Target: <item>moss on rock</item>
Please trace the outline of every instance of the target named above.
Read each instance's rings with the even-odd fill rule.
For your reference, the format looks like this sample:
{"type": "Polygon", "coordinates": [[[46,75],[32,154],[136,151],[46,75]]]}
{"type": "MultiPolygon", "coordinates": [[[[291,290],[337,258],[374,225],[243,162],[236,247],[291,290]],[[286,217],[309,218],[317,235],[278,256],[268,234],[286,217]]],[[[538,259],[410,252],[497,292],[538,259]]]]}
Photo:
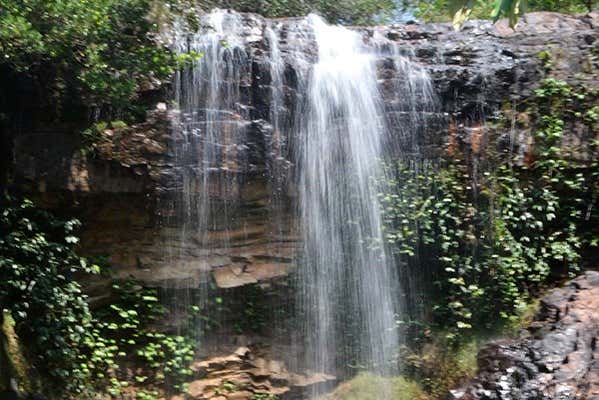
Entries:
{"type": "Polygon", "coordinates": [[[418,383],[409,380],[401,376],[393,377],[385,377],[376,375],[369,373],[361,373],[352,379],[339,385],[333,392],[321,398],[320,400],[372,400],[381,398],[381,395],[386,393],[388,398],[392,398],[396,400],[427,400],[428,396],[424,392],[418,383]]]}
{"type": "Polygon", "coordinates": [[[11,315],[8,311],[4,310],[2,312],[0,342],[1,340],[0,349],[1,353],[0,358],[2,362],[0,365],[0,390],[7,390],[10,385],[10,379],[14,380],[17,384],[19,391],[26,393],[34,393],[37,388],[37,379],[34,378],[34,371],[30,368],[23,351],[19,338],[14,329],[15,322],[11,315]]]}

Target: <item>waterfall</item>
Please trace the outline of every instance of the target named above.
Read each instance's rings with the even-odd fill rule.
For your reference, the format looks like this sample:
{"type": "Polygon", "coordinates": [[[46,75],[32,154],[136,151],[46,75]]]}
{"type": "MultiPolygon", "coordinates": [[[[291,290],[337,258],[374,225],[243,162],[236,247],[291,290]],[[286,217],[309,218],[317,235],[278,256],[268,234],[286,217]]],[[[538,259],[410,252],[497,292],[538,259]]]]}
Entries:
{"type": "MultiPolygon", "coordinates": [[[[423,66],[413,61],[416,55],[410,45],[393,42],[375,31],[371,41],[380,56],[393,71],[392,75],[387,75],[381,91],[385,103],[387,130],[388,134],[384,145],[387,158],[393,162],[386,162],[386,168],[394,169],[394,162],[399,161],[408,166],[416,174],[420,173],[423,167],[421,157],[422,151],[420,143],[425,135],[432,130],[429,125],[439,122],[438,102],[429,73],[423,66]]],[[[402,323],[414,319],[418,320],[424,318],[425,306],[424,294],[431,284],[424,281],[424,277],[431,275],[426,273],[426,267],[414,256],[396,255],[395,262],[401,297],[398,314],[402,329],[408,329],[408,325],[402,323]]],[[[386,171],[387,178],[395,179],[391,171],[386,171]]]]}
{"type": "MultiPolygon", "coordinates": [[[[241,176],[250,168],[246,153],[249,136],[262,135],[263,173],[271,190],[265,224],[271,226],[270,234],[277,238],[296,226],[301,240],[296,253],[296,321],[300,341],[294,356],[298,368],[344,376],[362,368],[388,375],[396,370],[396,352],[401,339],[395,318],[406,309],[402,296],[404,274],[385,245],[381,210],[377,198],[385,170],[381,163],[388,154],[397,155],[388,143],[400,141],[399,151],[412,151],[416,129],[433,100],[429,76],[400,52],[397,45],[384,38],[365,38],[364,32],[327,24],[317,15],[280,22],[269,21],[247,27],[240,13],[216,11],[202,17],[200,31],[191,34],[182,27],[175,29],[174,47],[179,52],[197,51],[204,55],[192,68],[176,73],[175,97],[180,113],[175,163],[181,174],[181,198],[177,204],[182,240],[192,241],[207,256],[231,252],[227,233],[236,226],[236,208],[241,176]],[[394,84],[384,95],[378,75],[381,59],[390,60],[394,84]],[[268,106],[259,110],[246,106],[255,100],[245,92],[250,86],[268,99],[258,102],[268,106]],[[222,231],[217,240],[212,238],[214,231],[222,231]]],[[[277,253],[278,239],[267,245],[272,253],[277,253]]],[[[203,269],[206,276],[215,263],[203,269]]]]}
{"type": "Polygon", "coordinates": [[[287,128],[285,124],[284,95],[283,91],[284,79],[284,62],[279,45],[279,37],[274,27],[268,25],[263,32],[269,47],[270,54],[269,61],[270,85],[271,90],[270,97],[269,118],[272,130],[266,141],[267,163],[268,172],[271,188],[271,200],[270,209],[274,236],[282,236],[284,199],[286,188],[286,179],[290,165],[287,156],[287,137],[283,132],[287,128]]]}
{"type": "Polygon", "coordinates": [[[299,189],[299,211],[304,243],[303,259],[299,270],[300,282],[300,302],[304,318],[304,331],[307,342],[308,365],[320,371],[337,372],[339,362],[349,362],[383,371],[389,365],[398,341],[394,319],[396,308],[396,280],[391,259],[385,251],[377,193],[373,178],[381,175],[382,142],[385,134],[385,125],[375,66],[375,53],[364,45],[361,34],[341,27],[327,25],[319,16],[311,15],[308,19],[318,49],[318,58],[312,69],[307,88],[304,118],[299,133],[297,154],[299,189]]]}
{"type": "MultiPolygon", "coordinates": [[[[206,306],[211,268],[227,260],[220,261],[221,256],[229,246],[228,233],[237,223],[236,206],[240,191],[239,177],[246,167],[245,140],[248,111],[240,105],[241,76],[248,68],[248,59],[240,33],[242,26],[240,15],[219,10],[201,17],[199,32],[189,33],[182,24],[176,25],[173,46],[177,52],[184,53],[195,52],[203,55],[192,67],[176,73],[174,85],[175,98],[180,116],[176,128],[175,163],[180,181],[179,195],[174,202],[174,213],[180,233],[179,253],[174,257],[190,275],[198,277],[190,281],[190,287],[200,291],[199,302],[202,307],[206,306]],[[183,254],[183,248],[198,247],[200,254],[190,260],[189,255],[183,254]]],[[[177,301],[182,302],[181,295],[177,301]]]]}

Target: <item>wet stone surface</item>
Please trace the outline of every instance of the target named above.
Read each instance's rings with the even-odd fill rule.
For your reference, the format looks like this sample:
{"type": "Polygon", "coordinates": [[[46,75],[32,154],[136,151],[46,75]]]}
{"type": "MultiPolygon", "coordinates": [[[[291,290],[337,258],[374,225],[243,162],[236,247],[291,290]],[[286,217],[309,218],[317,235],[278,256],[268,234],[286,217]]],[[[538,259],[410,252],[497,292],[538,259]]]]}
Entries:
{"type": "Polygon", "coordinates": [[[583,275],[571,281],[562,288],[555,289],[541,299],[541,306],[534,321],[520,339],[490,343],[478,353],[478,372],[475,378],[464,387],[452,391],[452,399],[473,400],[599,400],[599,350],[597,346],[599,329],[599,271],[588,271],[583,275]]]}
{"type": "MultiPolygon", "coordinates": [[[[242,14],[239,33],[246,58],[238,77],[239,97],[234,109],[220,110],[218,121],[223,127],[223,162],[207,180],[211,205],[215,211],[208,222],[212,228],[206,239],[192,233],[183,241],[176,221],[183,197],[204,196],[203,187],[193,180],[184,185],[185,167],[200,181],[197,158],[182,166],[175,151],[184,139],[180,129],[184,116],[172,107],[170,98],[158,99],[144,123],[121,129],[107,129],[87,155],[81,152],[79,136],[62,128],[49,126],[17,134],[14,139],[15,186],[38,203],[76,216],[83,221],[82,250],[86,255],[106,257],[118,277],[134,277],[152,285],[197,284],[208,271],[217,275],[224,286],[261,281],[293,272],[295,254],[302,245],[297,238],[295,164],[292,156],[298,144],[297,133],[289,126],[302,117],[305,83],[316,58],[315,38],[301,18],[269,20],[253,14],[242,14]],[[277,33],[281,79],[274,79],[272,46],[266,33],[269,26],[277,33]],[[229,143],[226,131],[243,127],[243,143],[229,143]],[[282,144],[273,158],[272,144],[275,139],[282,144]],[[264,256],[276,255],[276,262],[262,262],[264,256]],[[278,92],[277,108],[272,106],[278,92]],[[223,191],[223,178],[229,183],[223,191]]],[[[548,73],[538,55],[544,50],[553,53],[551,76],[572,82],[581,80],[591,87],[598,85],[590,73],[597,70],[597,58],[592,56],[598,42],[598,12],[587,16],[570,16],[553,13],[528,13],[515,33],[502,22],[493,25],[487,21],[469,21],[461,32],[455,32],[449,24],[411,24],[355,28],[378,55],[376,63],[381,99],[389,131],[385,146],[391,154],[432,160],[452,156],[454,142],[481,159],[487,150],[489,134],[505,135],[505,146],[513,146],[514,154],[526,154],[531,144],[530,132],[493,132],[487,123],[505,104],[516,105],[526,99],[548,73]],[[410,109],[412,94],[422,101],[410,109]]],[[[199,128],[204,122],[201,109],[197,117],[199,128]]],[[[588,157],[573,150],[573,157],[588,157]]],[[[586,140],[583,136],[572,144],[586,140]]]]}

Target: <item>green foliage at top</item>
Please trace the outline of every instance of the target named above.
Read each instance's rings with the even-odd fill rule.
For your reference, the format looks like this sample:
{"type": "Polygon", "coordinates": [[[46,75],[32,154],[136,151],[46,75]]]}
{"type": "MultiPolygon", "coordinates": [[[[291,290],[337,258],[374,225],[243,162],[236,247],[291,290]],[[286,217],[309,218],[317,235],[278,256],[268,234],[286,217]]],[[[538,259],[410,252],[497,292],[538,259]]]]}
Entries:
{"type": "Polygon", "coordinates": [[[88,107],[116,112],[132,108],[131,102],[144,87],[155,86],[170,78],[179,61],[178,57],[165,47],[157,44],[154,37],[159,27],[147,17],[154,2],[150,0],[0,0],[0,66],[14,75],[27,76],[50,93],[57,102],[68,100],[88,107]]]}
{"type": "MultiPolygon", "coordinates": [[[[158,88],[171,77],[176,69],[198,58],[199,54],[177,55],[159,41],[159,30],[175,12],[197,20],[194,7],[198,5],[205,10],[215,7],[232,8],[242,11],[257,12],[271,17],[301,15],[315,10],[331,21],[346,24],[364,24],[378,21],[394,9],[394,0],[344,0],[337,2],[318,0],[266,0],[262,1],[236,0],[215,1],[209,0],[195,2],[191,0],[0,0],[0,67],[6,80],[11,81],[18,77],[19,86],[14,89],[21,92],[23,82],[38,91],[45,119],[56,120],[85,117],[132,120],[142,118],[144,114],[143,105],[136,103],[141,92],[158,88]]],[[[5,92],[7,105],[18,94],[5,92]]]]}
{"type": "Polygon", "coordinates": [[[562,147],[565,127],[577,123],[589,132],[597,132],[596,102],[598,93],[548,78],[530,101],[528,112],[533,118],[534,150],[532,161],[519,165],[508,159],[497,170],[477,171],[458,159],[415,172],[400,164],[388,167],[397,178],[389,183],[396,189],[381,194],[388,241],[405,260],[413,258],[430,265],[438,296],[435,308],[437,326],[449,330],[449,337],[457,337],[457,332],[490,328],[498,323],[509,324],[526,306],[527,301],[552,279],[567,276],[578,271],[582,250],[596,244],[599,237],[595,228],[599,217],[595,205],[599,191],[597,184],[598,165],[593,142],[587,151],[594,159],[583,162],[574,162],[562,147]]]}
{"type": "Polygon", "coordinates": [[[89,264],[75,253],[74,248],[78,242],[75,232],[79,225],[77,220],[59,221],[45,211],[35,208],[30,201],[7,205],[0,216],[0,308],[8,310],[15,320],[15,327],[19,337],[27,343],[30,356],[34,355],[35,364],[43,368],[43,372],[52,376],[58,388],[65,386],[71,391],[78,392],[90,375],[79,365],[85,358],[85,343],[91,339],[92,317],[80,286],[73,278],[76,274],[97,272],[97,267],[89,264]]]}
{"type": "Polygon", "coordinates": [[[592,10],[594,5],[592,0],[435,0],[431,1],[422,0],[404,2],[405,7],[414,9],[417,17],[427,21],[434,21],[439,22],[452,20],[456,29],[460,28],[467,19],[474,18],[486,19],[490,18],[496,21],[501,18],[507,17],[511,26],[515,27],[520,16],[529,11],[552,11],[566,13],[580,13],[592,10]]]}
{"type": "Polygon", "coordinates": [[[301,16],[312,12],[316,12],[322,15],[331,22],[349,25],[362,25],[375,23],[384,20],[396,7],[394,0],[341,0],[337,1],[319,0],[225,0],[221,1],[209,0],[203,0],[199,4],[207,10],[213,7],[232,8],[239,11],[256,12],[267,17],[301,16]]]}

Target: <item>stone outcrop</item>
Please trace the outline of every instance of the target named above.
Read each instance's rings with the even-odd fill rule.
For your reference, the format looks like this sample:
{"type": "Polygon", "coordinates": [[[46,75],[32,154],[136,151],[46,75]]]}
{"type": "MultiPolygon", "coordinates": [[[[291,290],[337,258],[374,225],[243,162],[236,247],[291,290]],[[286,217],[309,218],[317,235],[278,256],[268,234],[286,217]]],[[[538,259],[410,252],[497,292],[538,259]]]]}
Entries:
{"type": "MultiPolygon", "coordinates": [[[[238,346],[228,354],[210,357],[194,363],[190,367],[196,378],[188,384],[185,398],[191,400],[249,400],[259,398],[295,399],[304,398],[306,393],[320,385],[327,385],[335,381],[334,377],[320,373],[295,373],[288,370],[284,362],[272,359],[257,347],[238,346]]],[[[176,396],[170,400],[177,400],[181,396],[176,396]]]]}
{"type": "Polygon", "coordinates": [[[464,400],[534,400],[599,400],[599,351],[597,344],[599,333],[599,272],[590,271],[570,282],[562,288],[555,289],[541,299],[541,305],[533,323],[528,327],[525,336],[517,340],[498,341],[487,345],[478,354],[478,372],[475,378],[462,389],[452,391],[452,398],[464,400]]]}

